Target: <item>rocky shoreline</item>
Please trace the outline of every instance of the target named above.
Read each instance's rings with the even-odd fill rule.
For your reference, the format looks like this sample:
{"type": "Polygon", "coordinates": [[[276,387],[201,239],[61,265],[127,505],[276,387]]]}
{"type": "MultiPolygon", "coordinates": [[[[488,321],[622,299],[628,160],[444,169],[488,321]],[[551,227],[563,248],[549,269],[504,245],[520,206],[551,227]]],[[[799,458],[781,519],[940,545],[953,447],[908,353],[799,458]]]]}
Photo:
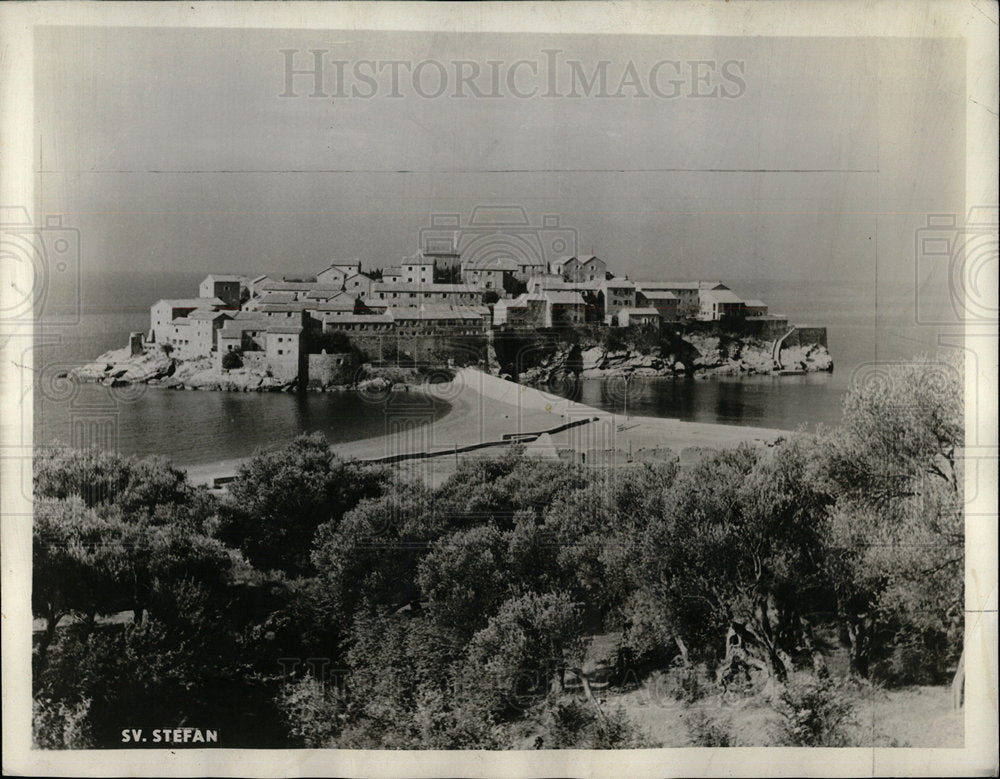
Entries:
{"type": "MultiPolygon", "coordinates": [[[[833,371],[833,361],[826,346],[815,344],[786,347],[781,350],[781,368],[776,368],[771,351],[772,342],[753,339],[723,339],[717,336],[687,336],[684,355],[663,354],[658,347],[643,353],[634,349],[613,350],[598,346],[575,350],[568,345],[555,351],[538,365],[522,371],[518,381],[524,384],[544,383],[574,373],[583,379],[625,375],[656,377],[681,377],[708,378],[714,376],[768,375],[833,371]]],[[[251,368],[219,369],[211,357],[183,360],[171,357],[159,349],[147,348],[136,354],[126,347],[106,352],[93,361],[67,372],[68,377],[77,381],[99,383],[106,386],[120,386],[141,383],[166,389],[243,392],[290,392],[299,390],[298,381],[278,378],[265,371],[251,368]]],[[[407,388],[421,383],[418,376],[384,376],[376,370],[359,372],[359,381],[351,384],[307,384],[308,391],[347,391],[386,392],[396,387],[407,388]]]]}
{"type": "Polygon", "coordinates": [[[781,369],[775,366],[771,351],[772,342],[749,339],[730,340],[725,343],[717,336],[688,336],[684,341],[692,348],[684,359],[672,354],[663,354],[658,347],[646,353],[631,349],[611,350],[598,346],[582,349],[575,360],[572,348],[561,348],[540,365],[521,371],[520,382],[528,384],[543,383],[561,378],[570,373],[578,373],[580,378],[600,378],[625,375],[653,377],[691,377],[705,379],[716,376],[778,375],[792,373],[829,372],[833,370],[833,361],[827,347],[819,344],[785,347],[781,352],[781,369]]]}
{"type": "MultiPolygon", "coordinates": [[[[290,392],[298,390],[298,379],[287,380],[275,377],[268,372],[245,367],[236,369],[218,369],[211,358],[206,357],[184,360],[173,358],[156,349],[147,349],[134,356],[128,347],[105,352],[94,361],[68,371],[66,375],[74,381],[99,383],[111,387],[142,383],[164,389],[242,392],[290,392]]],[[[375,375],[353,384],[314,385],[307,388],[313,391],[343,391],[356,389],[369,392],[383,392],[393,388],[395,382],[375,375]]]]}

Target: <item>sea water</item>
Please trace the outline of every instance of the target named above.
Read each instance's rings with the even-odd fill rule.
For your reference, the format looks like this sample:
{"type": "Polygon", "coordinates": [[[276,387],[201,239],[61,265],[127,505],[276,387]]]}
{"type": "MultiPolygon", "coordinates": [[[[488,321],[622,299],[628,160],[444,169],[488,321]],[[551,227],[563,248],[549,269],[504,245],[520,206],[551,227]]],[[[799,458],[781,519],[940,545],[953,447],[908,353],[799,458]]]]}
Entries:
{"type": "MultiPolygon", "coordinates": [[[[144,277],[92,287],[76,325],[69,327],[37,327],[33,344],[25,347],[36,379],[32,390],[34,430],[22,420],[11,423],[37,445],[54,443],[106,445],[128,455],[162,454],[181,466],[248,456],[257,450],[284,443],[301,433],[320,431],[333,443],[384,435],[393,421],[383,405],[352,392],[314,393],[241,393],[167,390],[143,385],[110,389],[96,384],[72,385],[58,377],[62,372],[127,343],[129,332],[149,329],[148,305],[160,297],[189,296],[197,286],[197,277],[144,277]],[[89,431],[106,430],[106,442],[81,440],[89,431]],[[105,427],[87,423],[104,419],[105,427]]],[[[588,379],[560,391],[586,404],[619,413],[792,430],[839,422],[844,395],[851,383],[881,364],[906,361],[918,353],[933,352],[940,340],[938,331],[916,324],[906,295],[877,301],[868,285],[845,285],[831,289],[804,282],[760,283],[732,284],[745,297],[759,297],[796,324],[826,326],[834,372],[792,376],[758,376],[703,379],[635,378],[626,385],[622,378],[588,379]]],[[[433,400],[433,409],[419,421],[441,418],[450,409],[446,401],[433,400]]],[[[28,403],[19,410],[26,416],[28,403]]]]}

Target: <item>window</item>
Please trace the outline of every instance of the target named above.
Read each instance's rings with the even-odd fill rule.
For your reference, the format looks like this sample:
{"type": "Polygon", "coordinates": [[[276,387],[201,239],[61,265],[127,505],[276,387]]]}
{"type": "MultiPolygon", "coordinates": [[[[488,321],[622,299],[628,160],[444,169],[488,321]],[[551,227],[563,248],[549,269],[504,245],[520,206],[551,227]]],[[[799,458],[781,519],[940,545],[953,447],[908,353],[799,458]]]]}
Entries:
{"type": "Polygon", "coordinates": [[[277,352],[278,355],[282,355],[283,354],[283,350],[282,349],[278,349],[277,352]]]}

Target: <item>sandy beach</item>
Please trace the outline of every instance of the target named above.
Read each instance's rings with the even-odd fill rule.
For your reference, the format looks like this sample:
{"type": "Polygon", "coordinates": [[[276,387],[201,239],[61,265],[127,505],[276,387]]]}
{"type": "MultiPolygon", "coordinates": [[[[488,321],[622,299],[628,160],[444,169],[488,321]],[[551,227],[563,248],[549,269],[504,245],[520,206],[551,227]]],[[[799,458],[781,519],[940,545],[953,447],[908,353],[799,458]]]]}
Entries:
{"type": "MultiPolygon", "coordinates": [[[[459,371],[451,382],[428,386],[412,394],[413,404],[401,407],[395,403],[387,410],[373,403],[373,413],[386,414],[386,435],[333,445],[334,451],[342,457],[363,460],[378,460],[422,453],[437,455],[427,459],[404,459],[399,465],[408,470],[419,470],[432,484],[441,481],[463,458],[499,455],[509,445],[511,436],[519,434],[531,436],[575,423],[571,428],[543,436],[527,445],[529,453],[539,457],[572,459],[597,466],[692,456],[700,449],[731,447],[743,442],[763,444],[789,434],[785,430],[690,422],[671,419],[614,414],[468,368],[459,371]],[[449,402],[451,411],[433,422],[424,422],[418,399],[421,393],[449,402]]],[[[232,477],[243,460],[239,458],[186,467],[191,482],[210,486],[216,478],[232,477]]]]}

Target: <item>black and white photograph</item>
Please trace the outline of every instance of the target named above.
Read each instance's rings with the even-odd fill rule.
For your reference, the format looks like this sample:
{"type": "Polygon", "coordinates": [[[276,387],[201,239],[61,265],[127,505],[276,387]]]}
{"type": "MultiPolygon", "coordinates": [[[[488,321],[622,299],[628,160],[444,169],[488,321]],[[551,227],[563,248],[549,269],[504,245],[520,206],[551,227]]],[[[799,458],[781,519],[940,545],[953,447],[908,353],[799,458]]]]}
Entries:
{"type": "Polygon", "coordinates": [[[13,775],[406,776],[997,775],[997,3],[975,2],[732,2],[241,3],[12,3],[0,10],[0,316],[2,363],[4,772],[13,775]]]}

